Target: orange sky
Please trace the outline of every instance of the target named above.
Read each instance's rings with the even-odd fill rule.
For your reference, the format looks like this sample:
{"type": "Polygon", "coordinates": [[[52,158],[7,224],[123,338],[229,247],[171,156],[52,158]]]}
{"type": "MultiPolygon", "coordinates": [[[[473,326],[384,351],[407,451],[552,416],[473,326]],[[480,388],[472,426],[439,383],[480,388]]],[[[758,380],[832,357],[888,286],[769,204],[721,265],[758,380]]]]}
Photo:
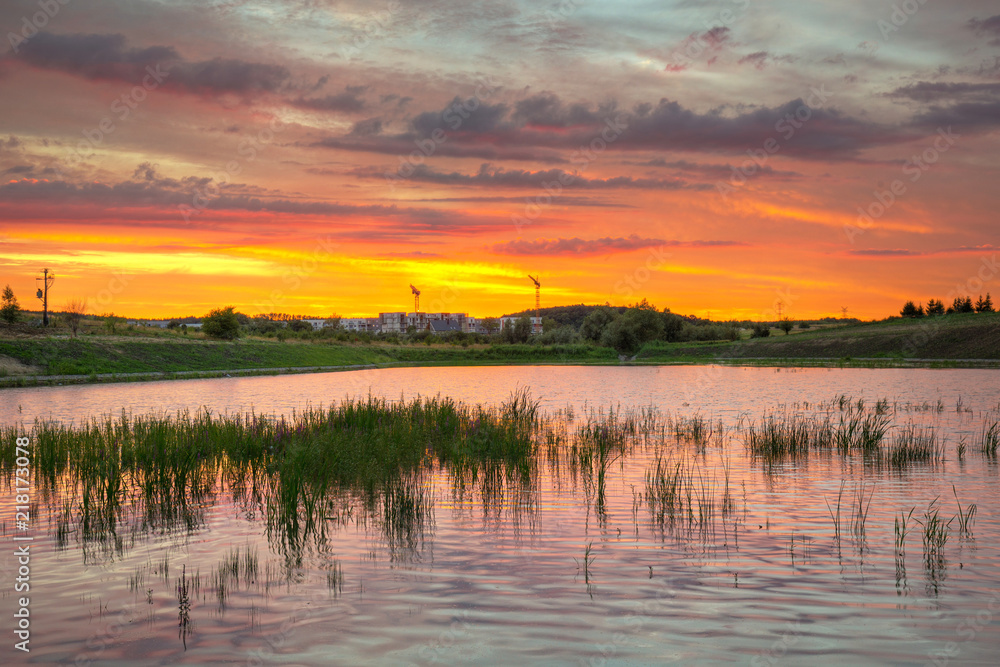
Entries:
{"type": "Polygon", "coordinates": [[[248,314],[274,311],[317,315],[372,316],[381,311],[412,310],[410,282],[422,289],[421,307],[486,317],[533,307],[532,273],[542,280],[542,306],[647,300],[680,313],[719,318],[775,319],[776,303],[793,319],[848,314],[869,319],[896,313],[903,302],[995,292],[1000,141],[1000,18],[991,2],[928,3],[904,20],[863,1],[817,6],[788,2],[640,3],[492,3],[238,2],[208,7],[201,3],[109,0],[92,4],[68,3],[37,29],[33,2],[4,3],[0,16],[0,235],[0,282],[12,285],[23,307],[34,308],[35,277],[43,266],[56,272],[50,307],[83,297],[93,312],[146,317],[197,315],[230,303],[248,314]]]}

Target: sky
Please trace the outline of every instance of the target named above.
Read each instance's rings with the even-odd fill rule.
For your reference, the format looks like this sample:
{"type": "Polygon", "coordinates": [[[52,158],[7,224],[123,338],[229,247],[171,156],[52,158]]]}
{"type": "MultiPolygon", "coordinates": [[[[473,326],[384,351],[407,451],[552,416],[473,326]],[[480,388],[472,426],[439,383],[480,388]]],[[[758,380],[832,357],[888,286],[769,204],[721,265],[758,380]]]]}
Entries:
{"type": "Polygon", "coordinates": [[[723,320],[840,317],[880,318],[897,313],[903,302],[999,292],[1000,6],[992,1],[657,1],[216,0],[5,0],[0,9],[0,282],[11,285],[24,308],[37,308],[35,279],[46,266],[55,274],[49,307],[83,298],[90,313],[146,317],[196,316],[229,304],[246,313],[360,316],[414,309],[411,284],[422,290],[420,309],[494,316],[533,308],[536,275],[543,306],[648,302],[678,313],[723,320]]]}

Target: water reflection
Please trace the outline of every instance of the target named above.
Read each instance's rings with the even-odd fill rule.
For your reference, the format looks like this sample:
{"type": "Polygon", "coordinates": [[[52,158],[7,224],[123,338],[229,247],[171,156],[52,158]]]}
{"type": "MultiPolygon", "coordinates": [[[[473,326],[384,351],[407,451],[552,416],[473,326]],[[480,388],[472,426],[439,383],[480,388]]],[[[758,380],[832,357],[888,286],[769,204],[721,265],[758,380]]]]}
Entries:
{"type": "MultiPolygon", "coordinates": [[[[792,623],[798,638],[788,653],[804,658],[845,622],[846,608],[863,618],[852,628],[869,658],[890,649],[908,661],[920,658],[898,635],[936,599],[958,608],[998,578],[998,520],[973,508],[996,502],[996,467],[981,441],[997,414],[922,410],[922,403],[840,400],[785,404],[733,419],[639,407],[544,411],[532,395],[522,391],[491,407],[439,398],[392,402],[374,396],[284,416],[183,411],[170,417],[127,414],[74,427],[39,422],[32,432],[39,511],[68,562],[47,564],[72,574],[47,613],[64,613],[69,634],[86,639],[86,621],[56,610],[57,602],[101,586],[102,577],[146,612],[148,630],[121,640],[119,659],[141,641],[175,641],[175,651],[212,663],[220,646],[280,635],[285,641],[271,656],[311,664],[335,629],[353,661],[395,654],[413,662],[428,645],[439,659],[458,660],[466,653],[445,651],[436,637],[456,618],[464,619],[460,639],[485,645],[505,656],[543,655],[575,660],[604,655],[595,644],[621,634],[616,657],[650,662],[667,640],[690,660],[719,658],[697,641],[706,632],[744,658],[769,654],[772,629],[792,623]],[[634,634],[608,623],[647,603],[667,580],[672,594],[670,605],[649,606],[634,634]],[[295,633],[279,630],[289,617],[306,624],[295,633]],[[961,468],[956,466],[959,436],[968,444],[961,468]],[[909,586],[922,574],[923,597],[914,597],[909,586]],[[751,631],[733,631],[734,618],[752,625],[751,631]],[[607,635],[596,640],[593,628],[607,626],[607,635]]],[[[977,656],[997,647],[993,639],[966,653],[977,656]]],[[[2,461],[9,484],[11,460],[2,461]]]]}

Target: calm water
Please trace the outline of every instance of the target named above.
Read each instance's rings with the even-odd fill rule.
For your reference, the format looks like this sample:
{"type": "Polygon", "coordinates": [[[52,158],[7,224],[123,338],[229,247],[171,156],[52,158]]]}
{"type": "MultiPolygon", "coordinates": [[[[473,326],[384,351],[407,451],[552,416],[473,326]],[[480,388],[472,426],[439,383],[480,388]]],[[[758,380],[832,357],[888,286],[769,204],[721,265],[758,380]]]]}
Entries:
{"type": "MultiPolygon", "coordinates": [[[[58,549],[57,518],[74,507],[38,497],[31,565],[32,652],[13,652],[9,620],[0,654],[20,663],[189,664],[454,664],[639,664],[736,662],[758,664],[993,664],[1000,651],[1000,520],[997,464],[973,450],[976,433],[1000,408],[1000,372],[968,370],[772,369],[719,367],[490,367],[398,369],[327,374],[1,390],[0,423],[31,423],[36,416],[68,423],[107,413],[191,410],[284,414],[370,392],[391,398],[441,394],[471,403],[499,403],[516,387],[529,387],[549,413],[571,406],[578,420],[590,410],[652,406],[668,417],[701,415],[728,428],[698,451],[680,442],[668,452],[693,464],[709,487],[718,488],[728,466],[736,512],[707,531],[661,531],[640,496],[659,448],[640,448],[609,467],[604,512],[595,511],[593,485],[563,457],[546,455],[533,488],[490,499],[457,488],[447,472],[436,469],[425,481],[433,516],[422,537],[400,550],[370,522],[331,515],[325,538],[292,554],[268,533],[261,513],[220,482],[191,529],[122,531],[122,545],[86,544],[72,533],[58,549]],[[767,467],[748,458],[735,427],[768,412],[838,415],[833,399],[843,394],[872,403],[888,397],[893,424],[931,425],[945,440],[944,462],[892,472],[836,455],[767,467]],[[911,522],[901,574],[894,550],[893,518],[913,507],[918,518],[936,496],[945,520],[957,514],[953,483],[963,505],[978,504],[972,538],[960,539],[955,521],[941,562],[929,566],[923,559],[919,525],[911,522]],[[834,538],[827,502],[835,502],[844,481],[844,509],[859,490],[871,495],[866,539],[834,538]],[[214,575],[232,551],[257,555],[256,574],[227,584],[224,596],[214,575]],[[182,610],[177,586],[192,582],[182,610]],[[956,446],[964,440],[970,448],[960,460],[956,446]]],[[[5,582],[14,581],[12,490],[2,510],[5,582]]],[[[0,616],[12,619],[15,593],[5,583],[0,616]]]]}

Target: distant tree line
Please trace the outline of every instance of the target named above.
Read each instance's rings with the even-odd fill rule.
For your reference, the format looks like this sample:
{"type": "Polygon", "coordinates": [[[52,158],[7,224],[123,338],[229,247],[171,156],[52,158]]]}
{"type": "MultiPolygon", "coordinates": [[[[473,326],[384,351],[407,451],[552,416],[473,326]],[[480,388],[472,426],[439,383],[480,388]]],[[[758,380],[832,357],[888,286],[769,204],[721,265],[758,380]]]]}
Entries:
{"type": "Polygon", "coordinates": [[[918,318],[929,316],[945,315],[967,313],[980,313],[995,312],[989,292],[984,296],[980,295],[974,304],[971,297],[956,297],[951,305],[946,308],[943,302],[937,299],[929,299],[925,308],[922,303],[918,305],[911,301],[906,302],[900,312],[901,316],[905,318],[918,318]]]}

